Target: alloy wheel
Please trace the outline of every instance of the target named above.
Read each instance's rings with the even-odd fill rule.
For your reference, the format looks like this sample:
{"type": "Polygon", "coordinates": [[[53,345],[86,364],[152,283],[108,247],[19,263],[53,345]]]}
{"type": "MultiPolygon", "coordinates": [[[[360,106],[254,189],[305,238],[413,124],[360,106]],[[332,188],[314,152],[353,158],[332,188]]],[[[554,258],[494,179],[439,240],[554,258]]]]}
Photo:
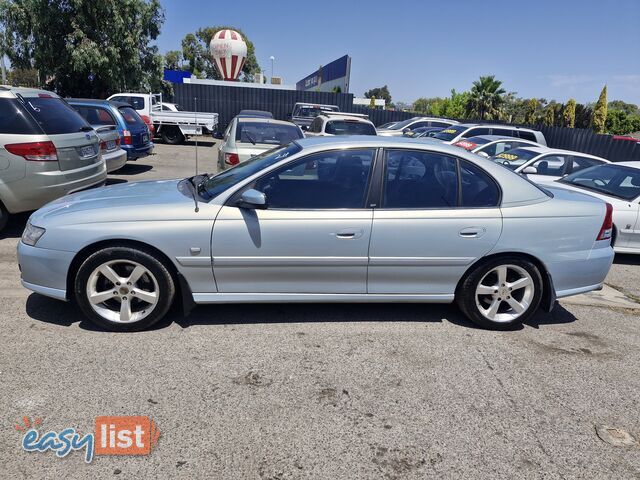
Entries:
{"type": "Polygon", "coordinates": [[[493,322],[510,322],[519,318],[528,310],[535,295],[535,286],[532,276],[522,267],[510,264],[497,266],[485,274],[476,287],[475,300],[479,311],[484,317],[493,322]]]}

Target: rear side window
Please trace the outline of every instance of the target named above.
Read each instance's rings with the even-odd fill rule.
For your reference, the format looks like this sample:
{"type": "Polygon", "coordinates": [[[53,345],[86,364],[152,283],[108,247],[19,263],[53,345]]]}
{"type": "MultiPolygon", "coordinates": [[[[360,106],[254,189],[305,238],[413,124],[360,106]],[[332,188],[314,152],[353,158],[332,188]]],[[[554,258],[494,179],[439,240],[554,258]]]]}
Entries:
{"type": "Polygon", "coordinates": [[[493,128],[492,130],[492,134],[494,135],[507,136],[516,136],[515,132],[514,130],[497,128],[493,128]]]}
{"type": "Polygon", "coordinates": [[[143,121],[137,113],[137,112],[130,107],[120,107],[119,110],[124,118],[127,125],[133,125],[140,126],[145,125],[143,121]]]}
{"type": "Polygon", "coordinates": [[[573,156],[572,172],[577,172],[583,169],[602,164],[604,162],[594,159],[586,157],[573,156]]]}
{"type": "Polygon", "coordinates": [[[116,123],[113,117],[105,108],[81,105],[71,105],[91,126],[100,126],[115,125],[116,123]]]}
{"type": "Polygon", "coordinates": [[[52,97],[28,97],[24,99],[26,109],[31,115],[45,133],[50,135],[74,133],[92,129],[90,125],[72,108],[60,98],[52,97]]]}
{"type": "Polygon", "coordinates": [[[537,142],[538,141],[534,133],[529,131],[519,131],[519,137],[523,139],[528,140],[535,142],[537,142]]]}
{"type": "Polygon", "coordinates": [[[468,162],[460,161],[461,189],[461,202],[463,208],[493,207],[498,206],[500,199],[500,191],[494,180],[480,168],[468,162]]]}
{"type": "Polygon", "coordinates": [[[447,127],[451,124],[447,123],[438,121],[428,121],[429,125],[433,127],[447,127]]]}
{"type": "Polygon", "coordinates": [[[491,133],[489,128],[481,127],[477,127],[479,128],[473,128],[464,134],[463,133],[463,138],[467,138],[475,136],[483,135],[487,135],[491,133]]]}
{"type": "Polygon", "coordinates": [[[33,121],[18,99],[2,98],[0,101],[0,134],[20,134],[33,135],[42,134],[42,132],[33,121]]]}

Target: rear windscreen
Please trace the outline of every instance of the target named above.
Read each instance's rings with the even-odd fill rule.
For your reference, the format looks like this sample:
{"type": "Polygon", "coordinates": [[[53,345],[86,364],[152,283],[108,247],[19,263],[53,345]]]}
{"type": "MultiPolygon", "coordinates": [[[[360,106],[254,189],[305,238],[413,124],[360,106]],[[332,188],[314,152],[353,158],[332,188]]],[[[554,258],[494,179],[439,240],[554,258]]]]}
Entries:
{"type": "Polygon", "coordinates": [[[239,143],[251,143],[260,144],[283,145],[295,140],[303,138],[299,128],[292,124],[277,124],[266,122],[238,122],[236,129],[236,141],[239,143]]]}
{"type": "Polygon", "coordinates": [[[90,126],[77,112],[61,99],[56,97],[24,97],[25,109],[27,110],[45,133],[50,135],[74,133],[91,130],[90,126]]]}
{"type": "Polygon", "coordinates": [[[325,132],[328,134],[339,135],[377,135],[375,128],[370,123],[363,122],[344,120],[337,120],[328,122],[325,128],[325,132]]]}
{"type": "Polygon", "coordinates": [[[120,107],[119,110],[128,126],[129,125],[144,126],[145,124],[144,122],[134,109],[130,107],[120,107]]]}
{"type": "Polygon", "coordinates": [[[85,105],[80,105],[76,104],[71,106],[92,126],[99,126],[114,125],[116,124],[115,120],[107,110],[103,108],[85,105]]]}
{"type": "Polygon", "coordinates": [[[0,134],[18,134],[37,135],[42,133],[20,102],[17,99],[3,98],[0,101],[0,134]]]}

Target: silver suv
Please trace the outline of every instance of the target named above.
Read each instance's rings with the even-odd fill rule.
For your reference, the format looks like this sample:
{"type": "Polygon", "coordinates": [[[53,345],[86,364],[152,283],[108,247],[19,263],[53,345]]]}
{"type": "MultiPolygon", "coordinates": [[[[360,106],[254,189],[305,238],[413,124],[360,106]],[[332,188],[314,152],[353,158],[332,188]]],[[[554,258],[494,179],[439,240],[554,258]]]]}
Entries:
{"type": "Polygon", "coordinates": [[[101,156],[98,136],[94,129],[74,110],[63,100],[54,93],[41,90],[0,86],[0,229],[4,227],[10,214],[37,209],[50,201],[69,193],[104,183],[107,175],[105,163],[101,156]]]}

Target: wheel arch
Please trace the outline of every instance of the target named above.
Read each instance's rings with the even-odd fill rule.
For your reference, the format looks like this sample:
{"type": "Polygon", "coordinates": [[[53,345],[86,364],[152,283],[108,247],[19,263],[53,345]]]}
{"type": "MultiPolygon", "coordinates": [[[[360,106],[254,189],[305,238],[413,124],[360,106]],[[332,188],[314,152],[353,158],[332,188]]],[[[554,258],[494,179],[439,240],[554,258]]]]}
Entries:
{"type": "Polygon", "coordinates": [[[461,277],[456,286],[455,292],[456,298],[462,284],[471,272],[480,266],[491,261],[504,257],[519,257],[527,260],[534,264],[539,269],[542,279],[543,286],[542,297],[540,307],[547,311],[551,310],[556,300],[554,287],[552,278],[544,263],[538,258],[533,255],[524,252],[514,251],[506,251],[485,256],[480,258],[470,265],[461,277]]]}

